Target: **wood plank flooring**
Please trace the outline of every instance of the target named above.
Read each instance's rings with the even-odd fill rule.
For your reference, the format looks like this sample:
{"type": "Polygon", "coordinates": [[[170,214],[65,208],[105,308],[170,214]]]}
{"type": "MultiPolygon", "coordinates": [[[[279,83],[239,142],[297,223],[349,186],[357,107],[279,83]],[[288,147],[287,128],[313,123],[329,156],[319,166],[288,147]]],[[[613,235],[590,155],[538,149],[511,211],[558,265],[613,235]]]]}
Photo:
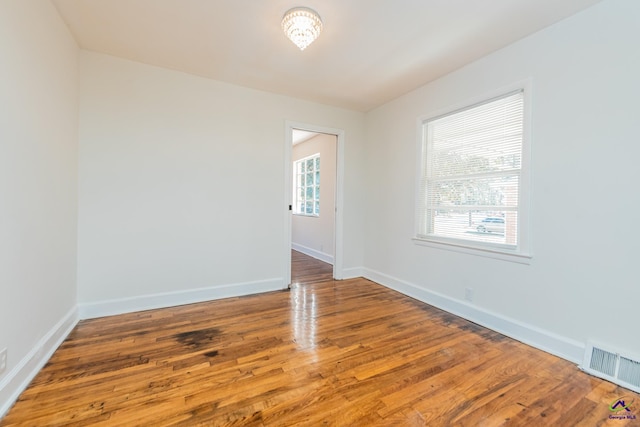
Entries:
{"type": "Polygon", "coordinates": [[[292,250],[291,262],[292,264],[292,272],[291,276],[292,286],[302,284],[307,284],[331,280],[333,279],[333,266],[329,264],[316,259],[297,251],[292,250]]]}
{"type": "MultiPolygon", "coordinates": [[[[336,281],[311,272],[307,283],[302,272],[291,290],[81,321],[2,421],[0,426],[452,426],[617,426],[640,425],[638,420],[611,419],[610,403],[623,397],[632,410],[616,414],[640,416],[640,395],[584,374],[572,364],[363,279],[336,281]]],[[[316,263],[300,256],[300,263],[316,263]]]]}

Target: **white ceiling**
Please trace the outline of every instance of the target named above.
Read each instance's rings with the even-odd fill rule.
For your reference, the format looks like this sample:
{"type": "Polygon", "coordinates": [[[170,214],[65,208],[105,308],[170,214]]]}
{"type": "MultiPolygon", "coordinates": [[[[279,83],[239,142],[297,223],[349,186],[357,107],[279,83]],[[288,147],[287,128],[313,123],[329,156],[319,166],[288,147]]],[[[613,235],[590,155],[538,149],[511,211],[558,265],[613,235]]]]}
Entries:
{"type": "Polygon", "coordinates": [[[304,130],[294,129],[292,131],[292,145],[296,145],[300,143],[308,140],[318,135],[318,133],[304,130]]]}
{"type": "Polygon", "coordinates": [[[367,111],[498,49],[596,3],[601,0],[52,0],[82,48],[248,87],[356,110],[367,111]],[[322,18],[325,27],[318,40],[302,52],[284,36],[279,24],[284,12],[297,5],[315,9],[322,18]]]}

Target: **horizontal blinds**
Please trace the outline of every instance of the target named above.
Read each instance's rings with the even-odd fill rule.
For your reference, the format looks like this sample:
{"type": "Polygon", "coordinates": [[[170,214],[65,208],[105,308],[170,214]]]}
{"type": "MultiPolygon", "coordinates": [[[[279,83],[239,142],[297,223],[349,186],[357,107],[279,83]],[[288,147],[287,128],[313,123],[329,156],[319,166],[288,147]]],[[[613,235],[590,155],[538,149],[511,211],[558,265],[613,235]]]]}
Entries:
{"type": "Polygon", "coordinates": [[[512,245],[517,245],[517,226],[522,160],[524,98],[522,90],[447,115],[428,120],[423,125],[424,143],[418,216],[418,237],[436,236],[512,245]]]}

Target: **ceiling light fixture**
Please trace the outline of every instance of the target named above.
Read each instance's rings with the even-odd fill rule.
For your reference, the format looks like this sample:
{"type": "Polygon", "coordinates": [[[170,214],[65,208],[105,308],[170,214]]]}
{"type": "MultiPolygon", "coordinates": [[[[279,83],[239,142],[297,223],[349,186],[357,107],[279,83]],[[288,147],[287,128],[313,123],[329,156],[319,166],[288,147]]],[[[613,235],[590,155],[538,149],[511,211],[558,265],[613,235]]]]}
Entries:
{"type": "Polygon", "coordinates": [[[305,7],[296,7],[286,12],[282,20],[282,27],[287,37],[302,50],[311,44],[319,35],[322,30],[322,22],[319,15],[313,10],[305,7]]]}

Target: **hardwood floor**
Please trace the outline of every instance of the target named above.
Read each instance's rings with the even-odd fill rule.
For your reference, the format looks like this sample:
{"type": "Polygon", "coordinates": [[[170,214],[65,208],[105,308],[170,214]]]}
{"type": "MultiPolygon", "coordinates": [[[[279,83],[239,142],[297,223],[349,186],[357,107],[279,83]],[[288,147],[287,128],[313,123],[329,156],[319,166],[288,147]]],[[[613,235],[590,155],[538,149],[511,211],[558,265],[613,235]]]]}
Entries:
{"type": "Polygon", "coordinates": [[[302,284],[307,284],[332,280],[333,278],[333,267],[332,265],[311,257],[300,252],[292,250],[291,260],[292,266],[292,272],[291,276],[292,286],[302,284]]]}
{"type": "Polygon", "coordinates": [[[582,373],[572,364],[363,279],[336,281],[329,279],[316,280],[319,273],[313,272],[308,283],[302,277],[291,290],[81,321],[2,421],[0,426],[343,426],[557,426],[638,425],[638,420],[612,420],[609,405],[622,396],[631,409],[622,413],[640,417],[640,395],[582,373]]]}

